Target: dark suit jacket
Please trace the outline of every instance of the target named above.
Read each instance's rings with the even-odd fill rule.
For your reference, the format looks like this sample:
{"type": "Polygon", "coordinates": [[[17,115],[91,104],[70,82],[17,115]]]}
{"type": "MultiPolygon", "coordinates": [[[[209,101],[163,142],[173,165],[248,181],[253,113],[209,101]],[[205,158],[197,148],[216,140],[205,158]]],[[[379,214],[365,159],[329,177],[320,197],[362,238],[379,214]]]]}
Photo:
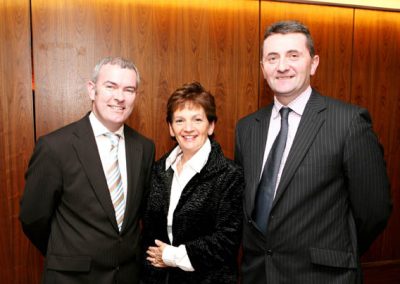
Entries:
{"type": "MultiPolygon", "coordinates": [[[[165,268],[161,269],[153,267],[144,257],[144,283],[149,284],[163,283],[176,284],[197,284],[201,283],[218,284],[237,283],[237,257],[242,233],[241,229],[243,220],[242,199],[244,184],[244,178],[241,169],[231,161],[224,157],[219,145],[213,140],[210,154],[206,164],[201,171],[190,180],[184,189],[174,212],[173,227],[173,246],[184,244],[195,272],[186,272],[178,268],[165,268]]],[[[165,170],[165,163],[168,153],[158,161],[154,167],[151,190],[144,218],[144,247],[154,246],[154,240],[158,239],[170,244],[167,231],[167,219],[173,174],[172,168],[165,170]]]]}
{"type": "Polygon", "coordinates": [[[20,221],[26,235],[45,257],[43,283],[105,283],[137,283],[139,270],[138,261],[140,254],[140,234],[139,221],[142,209],[142,201],[147,193],[149,185],[152,165],[154,158],[154,144],[126,125],[124,129],[128,180],[127,205],[121,234],[117,226],[114,210],[93,132],[87,115],[82,119],[45,136],[38,140],[27,171],[25,191],[21,201],[20,221]]]}
{"type": "Polygon", "coordinates": [[[235,160],[244,168],[246,186],[244,202],[245,218],[243,240],[242,282],[250,284],[267,283],[359,283],[362,277],[358,258],[384,228],[391,212],[391,206],[389,184],[382,150],[371,127],[371,121],[368,112],[364,109],[322,96],[313,90],[302,117],[282,174],[270,215],[267,235],[262,235],[251,218],[254,205],[257,186],[259,182],[272,107],[270,105],[240,120],[236,130],[235,160]]]}

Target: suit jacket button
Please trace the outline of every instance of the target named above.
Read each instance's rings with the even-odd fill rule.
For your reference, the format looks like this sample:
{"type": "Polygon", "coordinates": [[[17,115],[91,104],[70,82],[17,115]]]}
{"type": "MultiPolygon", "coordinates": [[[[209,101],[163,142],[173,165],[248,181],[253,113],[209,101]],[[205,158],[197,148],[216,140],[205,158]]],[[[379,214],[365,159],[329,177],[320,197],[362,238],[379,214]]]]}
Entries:
{"type": "Polygon", "coordinates": [[[248,219],[248,223],[251,224],[252,222],[252,220],[250,219],[248,219]]]}
{"type": "Polygon", "coordinates": [[[267,255],[272,256],[273,253],[271,249],[268,249],[266,252],[267,255]]]}

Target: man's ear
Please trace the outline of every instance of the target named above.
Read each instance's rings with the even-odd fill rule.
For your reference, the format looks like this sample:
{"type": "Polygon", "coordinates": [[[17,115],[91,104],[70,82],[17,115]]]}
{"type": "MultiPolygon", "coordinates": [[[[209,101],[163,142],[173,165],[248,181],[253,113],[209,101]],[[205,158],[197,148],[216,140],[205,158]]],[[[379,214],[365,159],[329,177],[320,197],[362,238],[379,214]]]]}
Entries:
{"type": "Polygon", "coordinates": [[[95,100],[96,90],[96,86],[94,82],[92,81],[88,81],[86,85],[89,97],[90,97],[91,101],[94,101],[95,100]]]}
{"type": "Polygon", "coordinates": [[[315,74],[318,66],[319,64],[319,56],[317,55],[315,55],[312,59],[310,74],[311,76],[315,74]]]}

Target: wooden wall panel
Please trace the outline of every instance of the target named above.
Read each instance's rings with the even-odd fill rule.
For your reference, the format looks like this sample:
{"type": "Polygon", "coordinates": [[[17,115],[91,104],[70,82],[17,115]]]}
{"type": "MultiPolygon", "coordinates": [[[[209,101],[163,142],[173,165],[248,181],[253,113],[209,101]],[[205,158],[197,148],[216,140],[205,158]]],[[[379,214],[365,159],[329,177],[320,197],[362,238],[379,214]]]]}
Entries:
{"type": "Polygon", "coordinates": [[[42,259],[22,234],[18,220],[18,203],[24,185],[23,176],[33,148],[35,134],[40,136],[80,118],[90,109],[90,101],[86,93],[85,84],[95,63],[106,55],[119,55],[130,58],[136,63],[141,73],[142,80],[134,112],[127,123],[156,141],[158,158],[173,145],[165,121],[166,100],[174,89],[186,82],[197,80],[214,94],[217,102],[219,119],[216,130],[216,137],[229,157],[233,157],[234,128],[236,120],[271,101],[272,95],[260,75],[259,49],[265,27],[275,21],[283,19],[298,19],[309,26],[315,40],[316,49],[321,58],[319,68],[311,83],[324,94],[363,105],[371,111],[375,128],[384,146],[392,187],[394,210],[387,230],[362,259],[367,283],[399,283],[400,249],[398,242],[400,231],[399,217],[400,155],[400,84],[397,78],[400,70],[399,42],[400,26],[398,13],[269,1],[227,0],[210,1],[152,0],[0,0],[0,7],[0,142],[0,221],[0,283],[39,283],[42,259]],[[31,86],[31,59],[34,63],[36,94],[33,102],[31,86]],[[30,4],[32,16],[32,59],[30,41],[30,4]]]}
{"type": "MultiPolygon", "coordinates": [[[[32,0],[33,51],[37,100],[36,101],[36,116],[37,136],[42,135],[80,118],[90,109],[90,101],[86,91],[86,83],[90,78],[92,69],[98,60],[106,56],[118,55],[130,58],[134,61],[142,73],[148,71],[150,57],[149,50],[153,49],[148,39],[151,35],[152,28],[148,25],[151,15],[140,6],[135,6],[130,1],[60,0],[50,1],[40,0],[32,0]]],[[[142,109],[142,104],[151,105],[151,101],[141,100],[145,88],[141,88],[135,111],[131,118],[138,125],[146,132],[150,132],[152,117],[147,109],[142,109]],[[148,115],[139,116],[137,112],[148,115]]],[[[147,86],[148,80],[144,79],[141,87],[147,86]]]]}
{"type": "Polygon", "coordinates": [[[258,94],[259,43],[258,39],[259,29],[258,23],[259,19],[258,8],[258,3],[255,1],[230,1],[228,5],[219,4],[212,13],[209,30],[210,36],[210,43],[208,48],[209,60],[208,65],[203,69],[203,73],[208,74],[209,78],[211,82],[212,90],[216,98],[219,120],[216,131],[216,138],[220,143],[226,155],[233,158],[234,146],[234,132],[237,119],[251,112],[257,110],[258,94]]]}
{"type": "MultiPolygon", "coordinates": [[[[391,271],[393,262],[397,263],[397,271],[400,267],[400,247],[399,243],[400,235],[400,196],[399,192],[400,186],[400,82],[399,78],[400,70],[400,18],[398,13],[379,11],[374,11],[355,9],[354,38],[352,93],[352,102],[364,106],[370,111],[373,121],[373,125],[385,150],[385,157],[387,162],[388,172],[391,181],[393,205],[393,212],[387,228],[363,258],[363,262],[369,262],[366,268],[366,272],[373,269],[371,262],[379,261],[385,264],[391,264],[391,271]]],[[[385,271],[382,263],[378,263],[380,271],[385,271]]],[[[397,283],[400,283],[400,276],[397,272],[397,283]]]]}
{"type": "Polygon", "coordinates": [[[2,0],[0,4],[0,140],[0,277],[0,283],[29,283],[38,279],[38,267],[40,267],[40,260],[36,251],[29,245],[22,232],[18,221],[19,201],[23,187],[23,175],[34,144],[33,122],[31,60],[29,0],[2,0]]]}
{"type": "Polygon", "coordinates": [[[86,94],[85,83],[95,62],[103,56],[120,54],[133,59],[140,70],[143,82],[134,112],[128,123],[157,142],[157,158],[173,146],[165,121],[165,104],[172,91],[186,82],[196,80],[200,82],[216,96],[219,119],[216,131],[216,137],[221,143],[227,155],[233,158],[234,128],[237,118],[257,109],[258,85],[258,2],[242,0],[227,0],[215,2],[200,0],[188,2],[178,1],[106,1],[60,0],[49,2],[42,0],[32,0],[34,66],[36,66],[35,80],[37,97],[36,106],[37,132],[39,136],[77,119],[90,109],[90,102],[86,94]],[[254,66],[253,71],[242,66],[254,66]]]}
{"type": "Polygon", "coordinates": [[[257,71],[248,72],[248,69],[235,67],[242,62],[253,63],[257,62],[258,47],[257,43],[258,33],[258,4],[242,0],[210,2],[205,0],[197,0],[189,3],[180,1],[154,1],[146,6],[153,12],[153,30],[149,31],[152,35],[154,49],[147,52],[152,56],[151,65],[151,73],[147,76],[153,92],[148,95],[154,98],[151,113],[154,119],[152,138],[157,142],[157,157],[168,151],[174,143],[170,138],[165,118],[166,103],[168,98],[173,91],[184,83],[197,80],[215,95],[219,120],[216,129],[216,138],[220,143],[228,156],[233,157],[233,147],[234,127],[240,111],[236,99],[246,101],[243,107],[252,110],[256,109],[258,91],[256,81],[257,71]],[[246,46],[245,52],[241,52],[242,41],[248,41],[252,44],[246,46]]]}
{"type": "MultiPolygon", "coordinates": [[[[329,96],[339,98],[348,101],[350,100],[351,80],[352,37],[353,21],[353,9],[303,4],[283,3],[268,1],[261,1],[261,39],[263,38],[266,27],[272,23],[281,20],[297,20],[302,22],[308,26],[313,37],[316,52],[320,57],[320,62],[316,74],[312,78],[312,86],[319,90],[323,94],[329,96]]],[[[265,88],[268,95],[261,94],[261,106],[271,101],[273,96],[263,79],[263,91],[265,88]]]]}

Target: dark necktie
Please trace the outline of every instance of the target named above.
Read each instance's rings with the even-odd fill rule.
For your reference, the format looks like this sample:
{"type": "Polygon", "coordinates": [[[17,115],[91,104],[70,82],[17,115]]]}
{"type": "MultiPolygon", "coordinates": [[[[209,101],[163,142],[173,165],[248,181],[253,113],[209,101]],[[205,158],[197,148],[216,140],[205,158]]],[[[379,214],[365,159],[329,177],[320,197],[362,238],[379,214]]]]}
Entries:
{"type": "Polygon", "coordinates": [[[279,170],[284,150],[285,149],[288,132],[288,115],[291,110],[290,108],[282,107],[280,111],[281,119],[281,128],[273,144],[264,167],[261,179],[257,191],[254,213],[254,218],[259,229],[265,234],[267,230],[269,215],[274,197],[274,194],[279,170]]]}

